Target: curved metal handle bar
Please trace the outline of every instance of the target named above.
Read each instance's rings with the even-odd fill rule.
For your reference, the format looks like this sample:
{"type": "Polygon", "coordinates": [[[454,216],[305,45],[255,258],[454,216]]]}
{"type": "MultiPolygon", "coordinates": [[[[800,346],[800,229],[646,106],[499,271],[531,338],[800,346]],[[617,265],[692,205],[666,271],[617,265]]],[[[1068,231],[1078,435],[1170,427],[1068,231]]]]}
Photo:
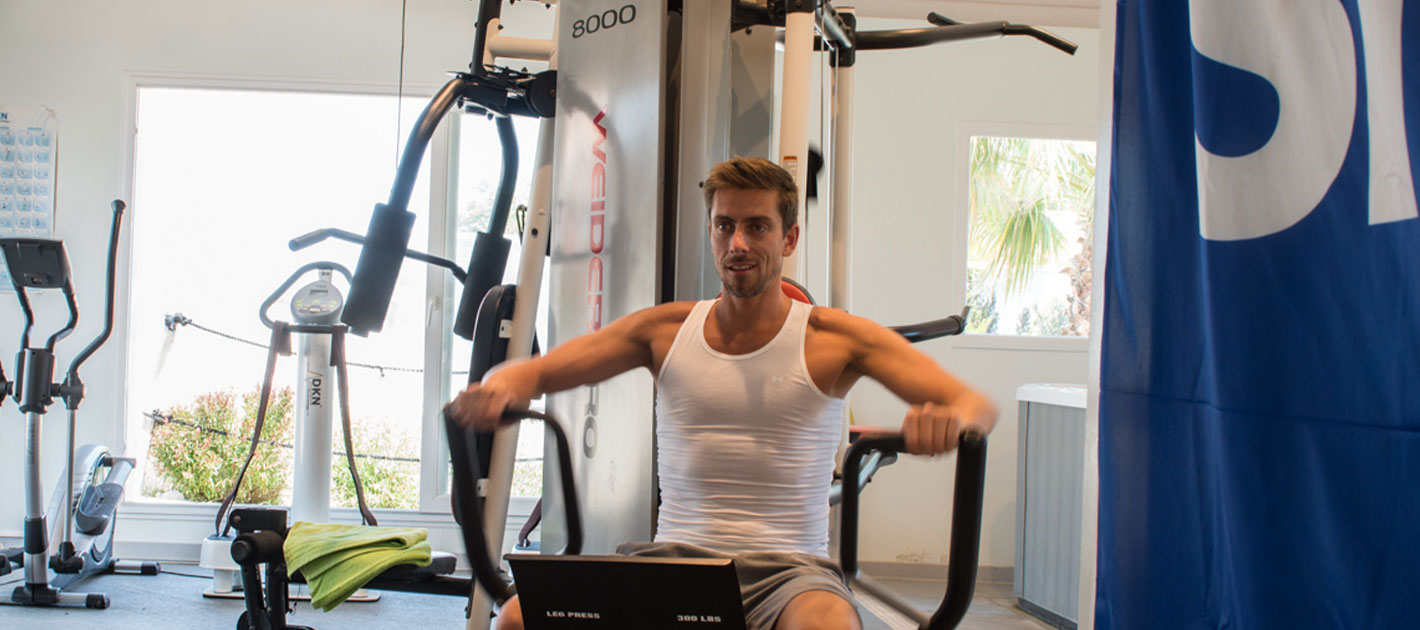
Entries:
{"type": "MultiPolygon", "coordinates": [[[[860,490],[870,483],[877,471],[882,467],[896,460],[888,459],[883,453],[877,451],[868,454],[866,459],[861,465],[861,469],[859,473],[857,486],[860,490]]],[[[829,506],[839,505],[842,501],[843,485],[841,481],[830,487],[829,496],[829,506]]]]}
{"type": "Polygon", "coordinates": [[[966,23],[939,27],[877,31],[859,31],[856,35],[856,49],[862,51],[895,49],[930,46],[941,43],[998,37],[1002,36],[1007,22],[992,22],[966,23]]]}
{"type": "MultiPolygon", "coordinates": [[[[969,431],[962,434],[959,442],[954,492],[947,588],[942,603],[924,627],[933,630],[953,629],[964,616],[972,598],[978,564],[981,519],[983,507],[987,438],[969,431]]],[[[840,535],[840,565],[850,578],[858,577],[858,546],[859,495],[858,474],[863,456],[872,451],[891,453],[905,453],[905,443],[901,434],[889,433],[879,436],[863,436],[852,445],[845,456],[843,467],[843,492],[840,535]]]]}
{"type": "Polygon", "coordinates": [[[67,337],[76,327],[78,315],[76,300],[72,283],[68,278],[61,291],[64,295],[69,313],[69,318],[64,327],[52,334],[46,341],[45,350],[52,353],[58,341],[67,337]]]}
{"type": "MultiPolygon", "coordinates": [[[[461,511],[459,519],[468,559],[476,579],[491,596],[501,603],[514,594],[514,589],[499,576],[489,554],[479,499],[476,490],[477,472],[480,468],[476,449],[470,448],[466,430],[451,418],[447,404],[442,411],[455,483],[453,490],[456,494],[461,511]]],[[[556,442],[568,537],[567,545],[561,553],[571,555],[580,554],[583,537],[568,438],[559,423],[549,415],[529,410],[508,410],[503,415],[505,422],[532,419],[542,420],[552,431],[556,442]]]]}
{"type": "Polygon", "coordinates": [[[962,22],[936,12],[929,12],[927,18],[928,22],[936,26],[948,26],[962,24],[962,22]]]}
{"type": "Polygon", "coordinates": [[[316,261],[302,266],[294,272],[271,294],[262,303],[259,310],[259,317],[261,321],[269,330],[276,326],[267,313],[270,307],[305,273],[312,270],[329,269],[340,273],[348,283],[352,283],[352,273],[341,264],[329,261],[316,261]]]}
{"type": "Polygon", "coordinates": [[[1012,35],[1028,35],[1069,54],[1074,54],[1079,46],[1054,34],[1030,25],[1011,24],[1003,21],[995,22],[960,23],[944,18],[949,23],[931,28],[908,29],[881,31],[861,31],[856,34],[856,50],[879,50],[929,46],[935,44],[1012,35]]]}
{"type": "MultiPolygon", "coordinates": [[[[33,329],[34,323],[33,311],[29,303],[27,293],[22,285],[15,281],[14,286],[19,304],[20,304],[25,323],[22,332],[20,344],[20,352],[30,347],[30,335],[33,329]]],[[[20,368],[17,365],[17,372],[20,368]]],[[[14,280],[13,274],[11,279],[14,280]]]]}
{"type": "MultiPolygon", "coordinates": [[[[366,242],[365,236],[336,228],[325,228],[312,231],[293,238],[287,244],[292,251],[298,251],[330,238],[362,245],[366,242]]],[[[448,269],[459,283],[464,283],[467,275],[464,269],[451,260],[430,254],[413,250],[405,249],[404,256],[413,260],[448,269]]]]}
{"type": "Polygon", "coordinates": [[[406,211],[411,197],[423,156],[438,126],[457,101],[466,94],[470,86],[468,80],[461,76],[456,76],[445,85],[426,106],[416,121],[415,128],[408,138],[397,168],[396,178],[386,205],[406,211]]]}
{"type": "Polygon", "coordinates": [[[962,313],[945,318],[917,324],[897,326],[890,328],[912,343],[916,343],[941,337],[961,334],[964,330],[966,318],[969,313],[970,307],[963,307],[962,313]]]}
{"type": "Polygon", "coordinates": [[[342,319],[355,335],[364,336],[382,328],[409,243],[415,216],[407,209],[423,156],[438,125],[458,100],[462,98],[471,83],[461,74],[449,81],[422,111],[408,139],[398,165],[395,179],[386,204],[376,204],[364,237],[366,241],[357,260],[355,281],[351,285],[342,319]]]}
{"type": "Polygon", "coordinates": [[[501,150],[501,172],[487,231],[490,234],[500,236],[505,232],[515,190],[518,172],[519,148],[514,124],[510,116],[498,116],[493,119],[499,137],[501,150]]]}
{"type": "Polygon", "coordinates": [[[1003,34],[1008,36],[1013,35],[1025,35],[1033,37],[1042,42],[1073,56],[1078,48],[1077,44],[1055,34],[1037,27],[1028,25],[1008,24],[1003,34]]]}
{"type": "Polygon", "coordinates": [[[72,361],[67,371],[67,380],[77,380],[77,369],[109,338],[113,327],[114,298],[116,275],[116,261],[122,214],[126,207],[123,201],[115,199],[112,203],[113,216],[109,244],[106,275],[106,308],[103,328],[99,335],[88,344],[72,361]]]}

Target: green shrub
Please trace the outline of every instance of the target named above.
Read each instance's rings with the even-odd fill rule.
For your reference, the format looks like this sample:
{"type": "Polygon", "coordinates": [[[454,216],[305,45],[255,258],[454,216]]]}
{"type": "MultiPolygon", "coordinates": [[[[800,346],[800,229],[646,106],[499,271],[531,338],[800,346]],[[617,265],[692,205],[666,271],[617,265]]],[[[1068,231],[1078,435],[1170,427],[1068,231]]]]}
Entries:
{"type": "MultiPolygon", "coordinates": [[[[372,508],[417,509],[419,500],[419,442],[407,429],[381,423],[356,421],[352,430],[355,451],[358,456],[355,460],[367,503],[372,508]]],[[[337,452],[332,458],[332,504],[344,507],[354,507],[358,505],[353,481],[349,473],[343,439],[337,427],[334,439],[337,452]]]]}
{"type": "MultiPolygon", "coordinates": [[[[200,394],[189,404],[173,408],[167,414],[168,420],[155,422],[151,433],[150,456],[160,476],[188,502],[216,502],[225,498],[248,453],[258,409],[260,390],[256,389],[239,396],[229,390],[200,394]]],[[[292,462],[291,450],[279,445],[291,443],[293,430],[293,395],[290,387],[273,391],[259,445],[236,499],[238,503],[273,504],[280,502],[282,493],[288,488],[292,462]]]]}
{"type": "Polygon", "coordinates": [[[516,460],[512,481],[511,496],[541,496],[543,492],[543,459],[538,459],[516,460]]]}

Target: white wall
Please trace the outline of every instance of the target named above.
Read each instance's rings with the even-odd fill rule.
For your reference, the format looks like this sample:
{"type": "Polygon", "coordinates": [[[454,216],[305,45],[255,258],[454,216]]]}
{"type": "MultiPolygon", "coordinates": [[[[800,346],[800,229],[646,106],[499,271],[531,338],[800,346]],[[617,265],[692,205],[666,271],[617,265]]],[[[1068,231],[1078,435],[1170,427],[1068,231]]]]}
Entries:
{"type": "MultiPolygon", "coordinates": [[[[102,283],[110,200],[129,197],[132,75],[196,76],[258,81],[273,85],[342,88],[395,93],[399,80],[401,3],[384,0],[247,0],[221,3],[184,0],[58,0],[23,2],[6,0],[0,12],[0,102],[10,105],[44,105],[56,111],[60,124],[55,238],[64,239],[71,258],[82,317],[76,332],[58,348],[60,371],[98,329],[104,294],[102,283]]],[[[405,93],[430,93],[447,80],[447,72],[468,68],[478,3],[461,0],[408,0],[408,33],[404,53],[405,93]]],[[[127,322],[124,299],[126,269],[122,267],[115,330],[112,339],[81,370],[89,392],[80,410],[79,440],[119,444],[123,441],[122,418],[127,322]]],[[[0,537],[18,536],[24,511],[21,478],[24,453],[24,418],[8,403],[0,411],[0,537]]],[[[121,542],[197,541],[211,531],[211,509],[181,510],[175,515],[128,507],[118,532],[121,542]]],[[[43,457],[45,501],[64,464],[63,410],[57,405],[45,420],[43,457]]],[[[535,2],[504,9],[509,34],[546,37],[551,31],[551,13],[535,2]]],[[[0,356],[9,368],[21,320],[12,296],[0,294],[0,356]]],[[[39,331],[62,318],[63,303],[52,299],[36,305],[39,331]]],[[[240,261],[193,261],[212,266],[214,282],[239,268],[240,261]]],[[[125,220],[125,236],[144,220],[142,207],[132,207],[125,220]]],[[[213,195],[244,194],[260,200],[260,191],[241,191],[235,181],[231,190],[212,190],[213,195]]],[[[449,531],[435,532],[435,544],[455,545],[449,531]]],[[[369,125],[395,127],[393,111],[388,120],[370,120],[369,125]]],[[[233,120],[233,126],[261,124],[251,120],[233,120]]],[[[351,210],[368,217],[369,206],[351,210]]],[[[126,259],[127,238],[119,260],[126,259]]]]}
{"type": "MultiPolygon", "coordinates": [[[[935,319],[959,311],[964,301],[965,254],[965,148],[961,130],[989,122],[996,129],[1082,129],[1085,139],[1094,139],[1098,115],[1098,32],[1092,29],[1051,29],[1081,46],[1073,57],[1025,38],[968,42],[922,49],[860,53],[856,74],[855,163],[852,239],[852,311],[888,325],[935,319]]],[[[980,562],[981,566],[1010,567],[1014,560],[1017,453],[1017,409],[1014,389],[1025,382],[1085,383],[1088,372],[1088,343],[1058,344],[1052,349],[971,347],[992,344],[960,337],[923,343],[922,348],[964,380],[988,393],[1000,406],[1001,419],[990,439],[980,562]]],[[[926,462],[913,458],[884,470],[864,496],[864,512],[893,511],[897,515],[863,522],[861,552],[864,560],[945,563],[954,458],[926,462]]],[[[865,383],[854,390],[851,406],[859,423],[897,427],[907,407],[876,384],[865,383]]],[[[921,23],[862,19],[862,30],[921,27],[921,23]]]]}
{"type": "MultiPolygon", "coordinates": [[[[56,236],[68,243],[84,317],[70,344],[60,345],[61,366],[97,331],[109,201],[128,192],[129,77],[132,73],[197,75],[372,86],[393,92],[399,68],[400,3],[375,0],[248,0],[232,4],[187,0],[51,0],[44,2],[4,2],[0,40],[0,103],[53,107],[61,121],[56,236]]],[[[966,194],[957,175],[965,155],[956,142],[961,122],[1016,122],[1091,127],[1097,122],[1096,31],[1060,29],[1083,47],[1073,58],[1026,40],[989,41],[859,56],[857,109],[853,311],[885,323],[908,323],[958,311],[963,298],[947,279],[964,275],[960,210],[966,194]]],[[[992,438],[981,563],[987,566],[1010,566],[1013,554],[1015,475],[1015,386],[1029,382],[1085,382],[1087,361],[1085,344],[1067,352],[970,348],[953,339],[925,345],[939,361],[997,399],[1003,418],[992,438]]],[[[945,548],[951,468],[947,463],[906,461],[883,472],[865,498],[865,509],[903,509],[912,517],[864,522],[863,560],[940,563],[945,548]]],[[[459,0],[410,0],[404,80],[427,89],[468,64],[476,3],[459,0]]],[[[122,439],[121,421],[126,321],[121,299],[114,337],[85,367],[89,394],[81,411],[81,440],[115,443],[122,439]]],[[[17,535],[22,516],[23,419],[11,403],[0,409],[0,479],[0,537],[17,535]]],[[[859,422],[896,426],[905,408],[875,385],[865,384],[854,393],[853,408],[859,422]]],[[[50,416],[44,433],[46,494],[62,468],[62,412],[50,416]]],[[[547,28],[541,4],[521,3],[504,11],[510,34],[547,28]]],[[[119,530],[121,541],[173,541],[172,530],[129,523],[119,530]]],[[[0,348],[12,347],[2,339],[20,329],[17,308],[0,304],[0,348]]],[[[201,537],[211,519],[194,514],[168,523],[201,537]]],[[[53,321],[61,307],[37,308],[40,321],[53,321]]],[[[864,20],[863,29],[907,24],[864,20]]],[[[142,208],[134,208],[126,232],[142,219],[142,208]]]]}

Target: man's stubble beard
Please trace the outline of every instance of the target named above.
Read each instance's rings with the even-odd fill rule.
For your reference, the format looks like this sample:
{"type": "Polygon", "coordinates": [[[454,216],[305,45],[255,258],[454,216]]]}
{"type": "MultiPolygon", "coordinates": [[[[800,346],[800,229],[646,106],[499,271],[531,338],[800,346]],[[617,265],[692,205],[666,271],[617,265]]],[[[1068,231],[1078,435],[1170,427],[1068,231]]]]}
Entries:
{"type": "Polygon", "coordinates": [[[774,271],[763,274],[758,282],[742,291],[737,290],[725,275],[721,275],[722,287],[725,293],[737,298],[744,299],[756,297],[768,289],[771,280],[776,278],[782,275],[782,262],[774,271]]]}

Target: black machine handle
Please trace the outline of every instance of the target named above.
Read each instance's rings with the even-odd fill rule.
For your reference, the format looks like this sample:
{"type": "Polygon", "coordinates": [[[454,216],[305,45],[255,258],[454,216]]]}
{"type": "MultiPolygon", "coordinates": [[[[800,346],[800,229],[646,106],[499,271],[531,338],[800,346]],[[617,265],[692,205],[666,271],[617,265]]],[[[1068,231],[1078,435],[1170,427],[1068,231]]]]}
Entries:
{"type": "Polygon", "coordinates": [[[35,269],[11,270],[13,284],[25,321],[21,337],[21,352],[15,382],[8,382],[0,372],[0,397],[13,392],[23,411],[43,413],[55,394],[61,396],[70,410],[76,409],[83,396],[83,385],[78,375],[78,368],[108,339],[112,332],[117,254],[122,214],[127,205],[120,199],[112,202],[113,213],[106,264],[106,305],[103,328],[73,359],[62,383],[49,383],[55,362],[53,354],[56,343],[75,329],[78,313],[69,266],[62,241],[45,239],[3,239],[7,256],[13,253],[17,260],[24,260],[27,256],[49,261],[35,269]],[[26,291],[27,286],[62,289],[69,315],[65,325],[49,337],[43,349],[29,347],[34,320],[26,291]]]}
{"type": "MultiPolygon", "coordinates": [[[[75,328],[78,315],[69,263],[62,241],[47,239],[19,238],[2,239],[7,260],[11,260],[11,279],[25,322],[21,337],[20,348],[22,353],[31,352],[30,336],[34,323],[34,317],[28,298],[26,287],[50,289],[59,288],[65,298],[69,316],[64,326],[49,337],[42,352],[52,355],[57,341],[67,337],[75,328]],[[31,257],[41,260],[41,269],[21,271],[14,268],[11,254],[20,259],[31,257]],[[29,274],[24,279],[20,276],[29,274]]],[[[50,373],[47,367],[45,373],[50,373]]]]}
{"type": "MultiPolygon", "coordinates": [[[[367,230],[342,320],[358,336],[381,330],[403,258],[407,255],[414,217],[407,209],[422,157],[438,124],[454,105],[465,100],[476,101],[487,110],[505,116],[509,114],[551,116],[551,111],[541,114],[531,105],[519,105],[538,101],[527,96],[528,91],[539,88],[548,89],[553,85],[547,77],[513,77],[494,74],[481,68],[475,75],[460,74],[446,84],[422,112],[408,140],[398,166],[388,203],[376,205],[367,230]]],[[[485,273],[480,264],[481,248],[476,244],[469,272],[489,276],[491,281],[474,283],[482,290],[466,290],[463,295],[475,297],[460,304],[460,311],[475,310],[484,293],[502,278],[501,268],[485,273]]],[[[499,128],[504,150],[505,175],[500,186],[500,197],[512,195],[509,178],[508,139],[512,134],[511,122],[502,121],[499,128]]],[[[466,287],[469,282],[455,266],[450,268],[466,287]]],[[[516,148],[512,148],[512,168],[516,168],[516,148]]],[[[506,264],[507,243],[500,250],[506,264]]],[[[487,0],[483,7],[499,3],[487,0]]],[[[482,54],[480,47],[474,52],[479,58],[482,54]]],[[[505,209],[501,215],[506,222],[505,209]]]]}
{"type": "Polygon", "coordinates": [[[966,305],[960,314],[952,315],[942,319],[909,325],[893,326],[892,330],[898,333],[912,343],[916,343],[946,336],[958,335],[964,332],[966,319],[971,307],[966,305]]]}
{"type": "MultiPolygon", "coordinates": [[[[514,594],[512,586],[502,579],[490,558],[479,499],[476,488],[477,472],[480,468],[477,449],[470,447],[469,432],[450,416],[450,408],[445,406],[443,416],[450,451],[456,503],[460,511],[459,520],[469,562],[476,579],[490,595],[501,603],[514,594]]],[[[568,537],[567,545],[562,554],[575,555],[580,553],[583,539],[582,525],[573,473],[569,442],[564,430],[552,416],[531,410],[510,410],[503,414],[504,422],[513,422],[525,419],[541,420],[553,433],[556,443],[568,537]]]]}
{"type": "Polygon", "coordinates": [[[1037,27],[1027,25],[1007,24],[1003,31],[1003,35],[1024,35],[1033,37],[1042,42],[1073,56],[1077,50],[1078,45],[1053,33],[1037,27]]]}
{"type": "MultiPolygon", "coordinates": [[[[1003,30],[1003,35],[1024,35],[1031,36],[1045,43],[1072,55],[1076,52],[1078,46],[1072,42],[1050,32],[1031,25],[1007,24],[1003,30]]],[[[937,26],[953,26],[963,23],[935,12],[929,12],[927,18],[929,22],[937,26]]]]}
{"type": "Polygon", "coordinates": [[[64,381],[60,386],[59,390],[67,409],[75,410],[84,396],[84,387],[78,373],[79,367],[101,346],[106,342],[112,332],[115,295],[116,263],[122,215],[127,205],[122,200],[114,199],[111,204],[113,215],[110,234],[106,271],[106,302],[103,329],[71,362],[64,381]]]}
{"type": "MultiPolygon", "coordinates": [[[[482,64],[491,22],[500,16],[502,0],[481,0],[473,53],[468,73],[459,73],[438,92],[421,113],[406,142],[387,201],[374,207],[341,320],[354,334],[362,336],[381,330],[411,234],[415,216],[407,209],[423,156],[436,128],[454,106],[471,102],[486,112],[505,118],[510,115],[552,117],[555,113],[556,71],[549,70],[534,75],[482,64]]],[[[465,290],[459,313],[475,312],[486,291],[501,280],[508,244],[498,247],[501,230],[489,238],[479,237],[489,243],[477,243],[467,272],[474,276],[473,287],[465,290]],[[502,254],[497,269],[483,265],[502,254]]],[[[508,137],[512,135],[512,126],[501,120],[499,130],[504,150],[504,173],[498,198],[512,194],[512,180],[509,169],[516,167],[516,148],[510,165],[508,137]]],[[[461,336],[471,329],[471,320],[459,316],[461,336]]],[[[470,282],[456,266],[450,268],[467,288],[470,282]]]]}
{"type": "MultiPolygon", "coordinates": [[[[987,439],[971,430],[962,434],[958,446],[949,551],[947,588],[940,606],[923,627],[934,630],[953,629],[963,618],[972,599],[978,563],[981,521],[983,506],[987,439]]],[[[858,577],[859,467],[864,456],[870,452],[897,453],[906,452],[904,438],[898,433],[885,433],[881,435],[860,437],[850,448],[844,458],[843,489],[840,536],[840,564],[850,579],[858,577]]]]}
{"type": "Polygon", "coordinates": [[[928,28],[881,31],[858,31],[855,37],[855,49],[863,51],[920,47],[948,42],[1004,36],[1023,35],[1033,37],[1046,44],[1072,55],[1077,51],[1077,45],[1048,31],[1029,25],[1014,24],[1002,21],[991,22],[961,23],[932,12],[927,19],[937,26],[928,28]]]}
{"type": "Polygon", "coordinates": [[[470,80],[461,74],[449,81],[422,111],[405,145],[387,203],[375,205],[365,237],[341,321],[349,326],[352,333],[362,336],[381,330],[412,231],[415,215],[407,209],[423,155],[439,123],[470,88],[470,80]]]}
{"type": "Polygon", "coordinates": [[[72,361],[67,372],[68,378],[77,380],[77,370],[100,346],[106,342],[112,332],[114,305],[115,300],[116,262],[122,215],[127,205],[123,201],[115,199],[111,205],[113,213],[109,242],[106,275],[106,303],[103,328],[99,335],[88,344],[72,361]]]}
{"type": "MultiPolygon", "coordinates": [[[[288,244],[289,248],[294,252],[306,248],[330,238],[362,245],[366,243],[366,237],[348,231],[335,228],[325,228],[312,231],[291,239],[288,244]]],[[[453,261],[445,258],[413,250],[405,249],[403,256],[415,260],[436,266],[448,269],[459,282],[464,283],[466,276],[466,272],[453,261]]],[[[351,278],[347,272],[347,279],[351,278]]]]}

